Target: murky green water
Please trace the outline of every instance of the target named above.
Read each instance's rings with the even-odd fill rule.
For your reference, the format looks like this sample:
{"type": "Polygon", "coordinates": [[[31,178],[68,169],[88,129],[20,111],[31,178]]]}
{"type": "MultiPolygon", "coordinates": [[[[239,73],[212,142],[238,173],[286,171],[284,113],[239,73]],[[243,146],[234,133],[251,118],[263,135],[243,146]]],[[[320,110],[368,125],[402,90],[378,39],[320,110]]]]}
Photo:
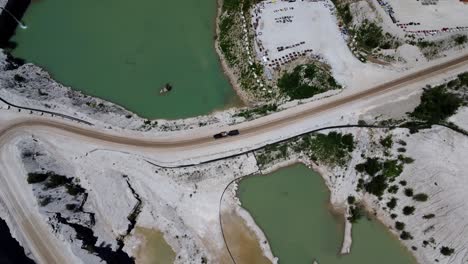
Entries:
{"type": "Polygon", "coordinates": [[[377,222],[363,219],[353,228],[353,241],[352,254],[345,256],[339,256],[343,234],[342,219],[332,214],[328,207],[329,194],[321,177],[303,165],[296,165],[278,171],[267,176],[252,177],[242,180],[239,186],[239,194],[243,207],[247,209],[267,236],[271,245],[273,254],[279,258],[281,264],[310,264],[315,259],[321,264],[395,264],[415,264],[414,259],[384,227],[377,222]]]}
{"type": "Polygon", "coordinates": [[[177,1],[155,0],[139,0],[135,1],[119,0],[43,0],[33,1],[25,16],[24,20],[29,28],[25,30],[18,29],[13,41],[19,44],[13,54],[44,67],[58,81],[89,94],[112,101],[146,117],[175,118],[195,116],[223,108],[237,100],[234,92],[222,72],[214,47],[216,0],[183,0],[177,1]],[[167,82],[173,84],[174,90],[165,96],[159,96],[159,89],[167,82]]]}
{"type": "Polygon", "coordinates": [[[143,242],[138,249],[136,263],[143,264],[170,264],[174,262],[176,255],[172,248],[167,243],[164,238],[164,235],[160,231],[143,228],[137,228],[135,233],[139,236],[143,238],[143,242]]]}

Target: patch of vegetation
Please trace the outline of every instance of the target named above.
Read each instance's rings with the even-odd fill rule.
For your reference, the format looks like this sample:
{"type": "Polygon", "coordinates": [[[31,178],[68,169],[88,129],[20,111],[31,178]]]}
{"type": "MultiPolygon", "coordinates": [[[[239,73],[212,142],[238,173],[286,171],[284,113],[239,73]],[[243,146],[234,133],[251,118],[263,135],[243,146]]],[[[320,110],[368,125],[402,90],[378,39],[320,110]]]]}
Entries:
{"type": "Polygon", "coordinates": [[[424,202],[428,200],[428,195],[424,193],[419,193],[415,195],[414,194],[413,198],[415,201],[424,202]]]}
{"type": "Polygon", "coordinates": [[[424,214],[422,218],[425,219],[431,219],[435,217],[435,214],[426,214],[425,216],[424,214]]]}
{"type": "Polygon", "coordinates": [[[442,248],[441,246],[440,253],[445,256],[449,256],[453,254],[456,251],[452,248],[450,248],[446,246],[443,246],[442,248]]]}
{"type": "Polygon", "coordinates": [[[366,19],[359,27],[355,29],[357,46],[362,49],[368,52],[372,52],[373,50],[378,48],[383,49],[392,49],[397,48],[400,44],[397,40],[388,33],[384,34],[382,28],[374,22],[371,22],[366,19]]]}
{"type": "Polygon", "coordinates": [[[386,177],[382,175],[377,175],[379,176],[374,176],[371,181],[365,184],[365,190],[369,193],[373,194],[378,197],[381,197],[384,193],[388,186],[386,177]]]}
{"type": "Polygon", "coordinates": [[[411,188],[405,188],[404,193],[406,196],[411,197],[413,196],[413,189],[411,188]]]}
{"type": "Polygon", "coordinates": [[[390,193],[395,194],[398,192],[399,188],[397,185],[393,185],[389,187],[387,191],[390,193]]]}
{"type": "Polygon", "coordinates": [[[410,164],[414,162],[414,159],[410,157],[407,157],[401,154],[399,155],[398,156],[398,160],[399,160],[405,164],[410,164]]]}
{"type": "Polygon", "coordinates": [[[353,16],[350,9],[349,3],[344,3],[340,1],[334,0],[332,0],[332,1],[335,6],[337,11],[338,17],[340,17],[346,27],[349,27],[351,23],[353,20],[353,16]]]}
{"type": "Polygon", "coordinates": [[[464,72],[466,73],[459,74],[458,77],[458,81],[460,82],[460,86],[468,86],[468,72],[464,72]]]}
{"type": "Polygon", "coordinates": [[[405,206],[402,211],[404,215],[410,215],[414,213],[415,209],[415,207],[411,206],[405,206]]]}
{"type": "Polygon", "coordinates": [[[387,148],[387,149],[392,147],[393,145],[392,135],[390,135],[386,136],[387,137],[381,139],[380,142],[380,143],[383,147],[387,148]]]}
{"type": "Polygon", "coordinates": [[[388,178],[393,179],[397,177],[402,173],[403,169],[403,164],[399,163],[398,160],[386,160],[383,164],[383,175],[388,178]]]}
{"type": "Polygon", "coordinates": [[[468,42],[468,37],[465,35],[458,35],[454,37],[454,42],[455,40],[456,45],[462,45],[468,42]]]}
{"type": "Polygon", "coordinates": [[[395,224],[395,228],[400,231],[404,230],[405,226],[406,225],[402,222],[397,221],[395,224]]]}
{"type": "Polygon", "coordinates": [[[409,240],[413,239],[412,235],[408,232],[407,231],[403,231],[400,236],[401,239],[404,240],[409,240]]]}
{"type": "Polygon", "coordinates": [[[355,203],[356,199],[354,196],[348,196],[347,201],[349,205],[351,205],[355,203]]]}
{"type": "Polygon", "coordinates": [[[306,64],[304,65],[299,65],[294,68],[292,72],[285,72],[281,78],[279,79],[277,84],[281,91],[292,99],[300,99],[309,98],[315,95],[334,89],[338,89],[342,87],[335,80],[329,71],[315,64],[306,64]]]}
{"type": "Polygon", "coordinates": [[[273,103],[274,104],[268,104],[257,107],[251,109],[247,109],[240,112],[241,113],[236,114],[236,116],[244,117],[245,119],[249,119],[256,116],[263,116],[269,113],[271,113],[277,111],[277,105],[273,103]]]}
{"type": "MultiPolygon", "coordinates": [[[[368,182],[363,184],[366,191],[379,197],[381,197],[385,191],[387,189],[388,185],[387,181],[394,181],[394,179],[400,175],[403,170],[403,164],[398,162],[398,160],[386,160],[382,162],[379,158],[367,158],[366,162],[355,165],[355,170],[361,173],[366,173],[371,176],[371,180],[368,182]]],[[[390,191],[394,193],[399,189],[395,186],[390,191]]]]}
{"type": "Polygon", "coordinates": [[[410,115],[415,118],[428,122],[432,124],[437,124],[443,121],[447,118],[453,115],[462,104],[463,101],[456,94],[448,92],[445,85],[441,85],[436,87],[432,88],[425,89],[421,98],[421,103],[416,108],[410,115]]]}
{"type": "Polygon", "coordinates": [[[344,134],[333,131],[325,135],[319,133],[311,137],[305,139],[306,143],[310,147],[312,159],[331,165],[343,165],[350,157],[349,153],[354,150],[354,139],[352,134],[344,134]]]}
{"type": "Polygon", "coordinates": [[[350,209],[350,216],[346,219],[352,223],[355,223],[365,215],[363,214],[365,214],[363,209],[362,206],[358,205],[354,206],[351,206],[350,209]]]}
{"type": "Polygon", "coordinates": [[[355,167],[356,170],[361,173],[365,172],[369,175],[371,176],[375,176],[382,168],[382,164],[379,160],[378,158],[367,158],[365,163],[357,164],[355,167]]]}
{"type": "Polygon", "coordinates": [[[389,209],[393,209],[395,208],[397,204],[397,199],[395,198],[393,196],[389,202],[388,201],[386,205],[387,205],[389,209]]]}
{"type": "Polygon", "coordinates": [[[279,160],[287,158],[288,154],[288,147],[287,143],[283,142],[284,143],[280,143],[269,145],[268,145],[256,154],[257,163],[262,167],[270,163],[275,160],[279,160]]]}
{"type": "Polygon", "coordinates": [[[49,177],[48,173],[28,173],[27,181],[29,184],[33,184],[40,183],[44,181],[49,177]]]}
{"type": "Polygon", "coordinates": [[[404,180],[403,180],[399,182],[401,184],[399,185],[406,186],[407,184],[408,183],[404,180]]]}

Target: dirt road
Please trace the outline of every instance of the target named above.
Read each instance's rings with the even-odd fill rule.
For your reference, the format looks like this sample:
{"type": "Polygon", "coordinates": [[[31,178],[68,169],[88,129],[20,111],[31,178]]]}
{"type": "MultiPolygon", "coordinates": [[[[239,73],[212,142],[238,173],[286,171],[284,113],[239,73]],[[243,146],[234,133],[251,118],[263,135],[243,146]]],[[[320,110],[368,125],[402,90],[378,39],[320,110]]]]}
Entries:
{"type": "Polygon", "coordinates": [[[241,135],[227,139],[214,140],[212,131],[207,131],[203,133],[193,133],[187,137],[179,136],[160,138],[152,138],[141,136],[122,135],[111,131],[105,131],[95,128],[57,119],[40,117],[32,115],[28,116],[22,114],[18,119],[14,118],[0,125],[0,157],[2,168],[0,179],[1,198],[8,203],[8,208],[20,230],[28,241],[29,247],[40,262],[49,263],[65,263],[63,248],[57,244],[58,239],[53,236],[48,230],[45,222],[40,219],[38,211],[33,213],[29,210],[36,210],[31,204],[30,197],[19,195],[18,177],[18,168],[5,165],[15,163],[7,149],[3,149],[3,144],[7,144],[9,137],[17,132],[30,132],[42,127],[57,129],[80,138],[84,137],[91,140],[97,140],[104,144],[112,143],[125,147],[138,147],[142,149],[166,150],[177,149],[195,149],[203,145],[207,145],[222,149],[224,144],[238,142],[260,134],[290,127],[294,124],[313,116],[321,116],[354,103],[368,100],[374,97],[386,94],[419,82],[427,78],[442,74],[450,70],[460,69],[468,71],[468,54],[457,58],[407,75],[398,79],[367,89],[351,93],[345,96],[330,97],[321,101],[303,105],[234,126],[225,128],[223,130],[240,129],[241,135]]]}

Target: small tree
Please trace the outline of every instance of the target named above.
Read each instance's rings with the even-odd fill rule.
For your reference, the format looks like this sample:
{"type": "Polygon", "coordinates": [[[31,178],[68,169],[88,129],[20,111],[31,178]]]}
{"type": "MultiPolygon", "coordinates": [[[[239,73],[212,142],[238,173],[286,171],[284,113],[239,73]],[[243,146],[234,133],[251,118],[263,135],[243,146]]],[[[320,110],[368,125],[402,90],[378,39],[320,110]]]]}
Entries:
{"type": "Polygon", "coordinates": [[[441,246],[440,253],[443,254],[445,256],[449,256],[453,254],[454,253],[454,249],[452,248],[448,248],[450,247],[443,246],[442,248],[441,246]]]}
{"type": "Polygon", "coordinates": [[[405,206],[403,209],[403,214],[406,215],[410,215],[414,213],[415,209],[415,207],[411,206],[405,206]]]}

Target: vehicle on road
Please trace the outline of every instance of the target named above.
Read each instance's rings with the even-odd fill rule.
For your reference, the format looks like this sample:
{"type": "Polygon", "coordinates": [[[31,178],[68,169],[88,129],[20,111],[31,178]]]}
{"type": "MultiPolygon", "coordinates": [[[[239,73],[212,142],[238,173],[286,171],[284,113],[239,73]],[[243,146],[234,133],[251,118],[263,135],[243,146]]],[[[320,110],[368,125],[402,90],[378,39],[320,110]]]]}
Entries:
{"type": "Polygon", "coordinates": [[[224,131],[223,132],[215,134],[213,137],[215,138],[213,139],[220,139],[228,136],[228,132],[224,131]]]}
{"type": "Polygon", "coordinates": [[[231,136],[235,136],[240,134],[239,130],[235,129],[237,130],[232,130],[228,132],[228,135],[231,136]]]}
{"type": "Polygon", "coordinates": [[[224,131],[217,134],[213,135],[214,139],[219,139],[224,138],[230,136],[235,136],[240,134],[239,130],[235,129],[237,130],[232,130],[228,132],[224,131]]]}

